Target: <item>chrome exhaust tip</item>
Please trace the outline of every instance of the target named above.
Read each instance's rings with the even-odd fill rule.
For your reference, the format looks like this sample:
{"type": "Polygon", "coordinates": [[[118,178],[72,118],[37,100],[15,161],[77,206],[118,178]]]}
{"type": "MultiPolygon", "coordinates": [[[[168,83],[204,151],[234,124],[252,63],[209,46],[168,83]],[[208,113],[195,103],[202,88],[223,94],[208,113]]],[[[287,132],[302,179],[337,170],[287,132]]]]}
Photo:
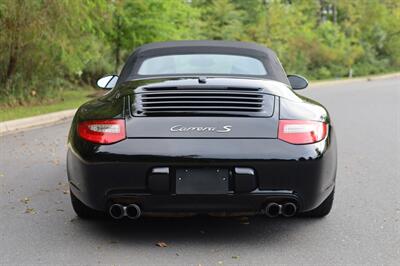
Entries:
{"type": "Polygon", "coordinates": [[[109,213],[111,217],[115,219],[119,219],[123,218],[126,214],[126,207],[120,204],[114,204],[109,207],[109,213]]]}
{"type": "Polygon", "coordinates": [[[272,202],[274,203],[270,203],[266,206],[265,211],[266,215],[271,218],[274,218],[280,215],[281,213],[282,205],[272,202]]]}
{"type": "Polygon", "coordinates": [[[291,217],[295,215],[297,210],[297,207],[294,203],[290,202],[289,202],[282,205],[281,212],[284,217],[291,217]]]}
{"type": "Polygon", "coordinates": [[[127,217],[131,219],[138,219],[141,215],[141,210],[139,206],[135,204],[131,204],[127,206],[126,207],[125,212],[127,217]]]}

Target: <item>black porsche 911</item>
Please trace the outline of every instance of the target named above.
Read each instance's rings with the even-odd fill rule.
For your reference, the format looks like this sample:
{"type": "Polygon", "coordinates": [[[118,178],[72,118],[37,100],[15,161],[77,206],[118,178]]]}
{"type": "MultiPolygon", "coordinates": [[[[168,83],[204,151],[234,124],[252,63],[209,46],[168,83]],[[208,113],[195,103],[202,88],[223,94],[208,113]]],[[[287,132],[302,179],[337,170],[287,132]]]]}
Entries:
{"type": "Polygon", "coordinates": [[[148,44],[137,49],[128,59],[119,76],[107,76],[98,81],[99,87],[111,90],[104,96],[86,103],[79,108],[72,122],[68,144],[67,167],[73,208],[79,217],[89,218],[107,214],[116,219],[126,217],[135,219],[143,215],[192,215],[196,214],[239,215],[264,214],[269,217],[302,215],[312,217],[323,217],[330,212],[334,197],[337,156],[334,130],[327,110],[316,102],[299,95],[292,90],[307,88],[308,82],[299,75],[286,75],[274,51],[253,43],[218,41],[179,41],[148,44]]]}

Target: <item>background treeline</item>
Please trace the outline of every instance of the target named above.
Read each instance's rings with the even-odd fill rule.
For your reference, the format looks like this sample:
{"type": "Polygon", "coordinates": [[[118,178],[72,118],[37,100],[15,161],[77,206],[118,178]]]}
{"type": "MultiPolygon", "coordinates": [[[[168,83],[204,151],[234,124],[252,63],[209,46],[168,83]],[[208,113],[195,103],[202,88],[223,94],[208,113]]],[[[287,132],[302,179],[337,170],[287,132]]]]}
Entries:
{"type": "Polygon", "coordinates": [[[0,105],[14,105],[58,99],[64,90],[72,90],[90,84],[105,73],[117,73],[126,58],[136,47],[146,43],[157,41],[190,39],[241,40],[261,43],[275,50],[288,72],[302,74],[311,79],[319,79],[366,75],[400,70],[400,1],[396,0],[189,0],[0,0],[0,105]]]}

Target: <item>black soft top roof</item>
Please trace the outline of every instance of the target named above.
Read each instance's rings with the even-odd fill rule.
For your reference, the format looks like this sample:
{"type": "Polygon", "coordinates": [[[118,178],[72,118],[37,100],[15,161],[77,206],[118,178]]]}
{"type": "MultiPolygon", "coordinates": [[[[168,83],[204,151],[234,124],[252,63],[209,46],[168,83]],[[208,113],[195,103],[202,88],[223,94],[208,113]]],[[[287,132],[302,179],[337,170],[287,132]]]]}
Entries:
{"type": "Polygon", "coordinates": [[[202,41],[192,41],[180,41],[162,42],[158,42],[146,44],[137,48],[134,52],[140,53],[144,53],[152,50],[165,49],[170,49],[179,51],[182,48],[187,48],[194,52],[195,52],[197,48],[201,47],[205,47],[209,49],[214,48],[223,47],[221,48],[246,49],[251,55],[251,50],[258,51],[264,53],[271,53],[271,55],[275,56],[275,53],[270,49],[261,45],[254,43],[249,42],[227,41],[204,40],[202,41]]]}
{"type": "MultiPolygon", "coordinates": [[[[175,41],[171,42],[161,42],[146,44],[136,49],[128,59],[120,75],[118,83],[121,83],[130,80],[151,77],[137,74],[138,69],[144,60],[151,57],[166,55],[179,54],[203,53],[212,54],[230,54],[247,56],[259,59],[264,65],[267,70],[267,75],[263,76],[248,76],[251,77],[255,77],[276,80],[289,85],[289,82],[280,62],[275,53],[270,49],[255,43],[231,41],[175,41]]],[[[231,75],[242,77],[245,75],[231,75]]],[[[192,75],[183,75],[181,76],[194,76],[192,75]]]]}

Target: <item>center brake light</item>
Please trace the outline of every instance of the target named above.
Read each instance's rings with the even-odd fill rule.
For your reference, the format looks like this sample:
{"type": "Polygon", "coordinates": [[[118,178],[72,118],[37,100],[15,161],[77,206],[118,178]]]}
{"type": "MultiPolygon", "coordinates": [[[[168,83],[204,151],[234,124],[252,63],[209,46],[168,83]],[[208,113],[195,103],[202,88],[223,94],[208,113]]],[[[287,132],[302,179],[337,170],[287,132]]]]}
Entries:
{"type": "Polygon", "coordinates": [[[109,120],[101,120],[85,121],[78,124],[78,133],[80,137],[86,140],[94,143],[103,144],[111,144],[122,140],[126,138],[125,121],[124,119],[113,119],[109,120]]]}
{"type": "Polygon", "coordinates": [[[327,124],[323,122],[312,121],[302,120],[280,120],[279,123],[278,137],[279,139],[292,144],[309,144],[318,142],[322,140],[326,137],[327,133],[327,124]]]}

